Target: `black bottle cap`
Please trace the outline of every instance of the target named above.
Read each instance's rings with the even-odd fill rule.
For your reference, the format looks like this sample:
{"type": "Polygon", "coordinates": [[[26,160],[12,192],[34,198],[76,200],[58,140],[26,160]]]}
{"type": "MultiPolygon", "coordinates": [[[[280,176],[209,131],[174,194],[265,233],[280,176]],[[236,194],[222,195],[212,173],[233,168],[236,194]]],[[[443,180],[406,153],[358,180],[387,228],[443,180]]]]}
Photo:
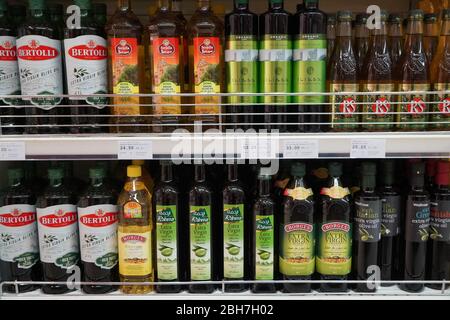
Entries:
{"type": "Polygon", "coordinates": [[[392,24],[401,24],[402,22],[402,20],[399,14],[390,14],[388,20],[389,23],[392,24]]]}
{"type": "Polygon", "coordinates": [[[331,162],[330,164],[329,162],[328,169],[329,175],[332,177],[338,177],[342,176],[343,171],[343,167],[342,163],[336,162],[331,162]]]}
{"type": "Polygon", "coordinates": [[[339,11],[337,15],[337,20],[340,22],[351,22],[353,18],[353,15],[351,11],[339,11]]]}
{"type": "Polygon", "coordinates": [[[442,19],[445,20],[450,20],[450,9],[444,9],[442,13],[442,19]]]}
{"type": "Polygon", "coordinates": [[[355,24],[358,25],[365,25],[367,22],[368,18],[368,14],[364,13],[359,13],[361,14],[357,14],[355,24]]]}
{"type": "Polygon", "coordinates": [[[11,182],[23,179],[24,175],[24,173],[23,169],[19,168],[14,168],[12,169],[8,169],[8,178],[10,182],[11,182]]]}
{"type": "Polygon", "coordinates": [[[437,22],[438,17],[437,14],[432,13],[428,13],[424,15],[424,19],[425,23],[433,23],[437,22]]]}
{"type": "Polygon", "coordinates": [[[291,168],[290,172],[292,176],[303,177],[306,175],[306,167],[304,163],[294,163],[291,167],[291,168]]]}

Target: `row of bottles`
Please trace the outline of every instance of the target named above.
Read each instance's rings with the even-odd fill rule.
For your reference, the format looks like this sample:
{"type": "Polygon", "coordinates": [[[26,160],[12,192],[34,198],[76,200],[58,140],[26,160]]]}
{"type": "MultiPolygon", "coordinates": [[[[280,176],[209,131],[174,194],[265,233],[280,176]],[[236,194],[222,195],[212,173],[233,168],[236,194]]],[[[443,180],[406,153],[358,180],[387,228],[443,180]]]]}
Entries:
{"type": "MultiPolygon", "coordinates": [[[[226,292],[239,292],[250,289],[254,292],[309,292],[313,289],[329,292],[344,292],[351,288],[359,292],[374,292],[376,288],[371,281],[352,286],[332,280],[367,280],[376,272],[385,281],[411,280],[416,281],[449,279],[450,228],[449,223],[450,197],[449,184],[450,162],[429,162],[425,182],[425,164],[416,160],[407,162],[409,181],[405,183],[397,178],[399,165],[386,159],[377,170],[376,163],[364,162],[354,170],[354,164],[348,163],[357,174],[350,178],[345,176],[343,163],[331,162],[323,169],[324,164],[312,163],[308,166],[314,167],[314,175],[310,176],[304,163],[295,162],[281,171],[275,179],[262,168],[253,166],[239,172],[239,165],[227,165],[227,180],[219,176],[220,167],[213,167],[214,181],[207,173],[207,167],[201,163],[194,166],[191,187],[179,182],[190,179],[185,166],[178,172],[168,160],[161,163],[159,182],[153,187],[153,179],[139,161],[127,168],[127,179],[120,194],[105,165],[100,163],[89,170],[90,184],[86,186],[67,176],[62,168],[53,166],[48,169],[48,182],[44,192],[30,192],[22,169],[8,170],[9,186],[0,196],[0,268],[3,281],[21,281],[40,280],[66,282],[75,272],[79,280],[98,283],[82,286],[83,292],[101,294],[116,290],[118,286],[101,284],[101,282],[162,282],[154,288],[148,285],[123,285],[120,290],[129,294],[142,294],[154,290],[161,293],[174,293],[186,289],[193,293],[210,293],[216,290],[216,285],[194,282],[221,280],[330,280],[317,287],[304,283],[286,283],[280,286],[267,282],[249,285],[242,283],[225,285],[226,292]],[[187,287],[169,282],[191,281],[187,287]]],[[[65,284],[51,284],[42,286],[43,293],[60,294],[71,290],[65,284]]],[[[400,287],[408,292],[420,292],[425,285],[404,283],[400,287]]],[[[35,290],[37,285],[19,285],[20,292],[35,290]]],[[[5,290],[14,292],[14,286],[6,285],[5,290]]],[[[430,285],[431,289],[441,289],[441,285],[430,285]]]]}

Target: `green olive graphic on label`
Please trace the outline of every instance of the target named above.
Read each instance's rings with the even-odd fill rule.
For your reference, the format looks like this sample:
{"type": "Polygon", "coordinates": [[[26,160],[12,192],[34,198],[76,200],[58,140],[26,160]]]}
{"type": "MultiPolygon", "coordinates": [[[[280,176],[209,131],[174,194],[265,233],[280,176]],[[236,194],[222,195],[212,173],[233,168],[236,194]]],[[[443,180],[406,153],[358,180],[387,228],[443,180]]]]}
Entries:
{"type": "Polygon", "coordinates": [[[207,250],[203,248],[198,248],[194,250],[195,255],[198,257],[205,257],[207,252],[207,250]]]}
{"type": "Polygon", "coordinates": [[[165,248],[161,250],[161,254],[166,257],[171,256],[173,252],[173,249],[171,248],[165,248]]]}
{"type": "Polygon", "coordinates": [[[231,255],[238,255],[240,252],[240,248],[236,246],[235,246],[233,247],[232,247],[228,249],[228,253],[231,255]]]}
{"type": "Polygon", "coordinates": [[[264,252],[260,253],[260,256],[261,260],[267,260],[269,259],[271,254],[268,252],[264,252]]]}

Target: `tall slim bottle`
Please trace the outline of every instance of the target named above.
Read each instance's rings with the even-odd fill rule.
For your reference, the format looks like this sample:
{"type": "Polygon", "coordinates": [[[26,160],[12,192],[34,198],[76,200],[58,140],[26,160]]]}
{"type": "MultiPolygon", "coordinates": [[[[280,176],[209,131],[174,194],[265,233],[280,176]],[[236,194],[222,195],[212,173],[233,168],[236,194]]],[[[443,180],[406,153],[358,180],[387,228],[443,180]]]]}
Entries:
{"type": "Polygon", "coordinates": [[[97,23],[100,26],[104,27],[107,23],[107,5],[104,3],[95,3],[91,6],[93,7],[93,13],[94,19],[97,23]]]}
{"type": "MultiPolygon", "coordinates": [[[[294,26],[296,26],[294,42],[293,61],[293,93],[320,93],[326,91],[327,46],[327,17],[325,13],[319,10],[319,0],[304,0],[304,9],[295,15],[294,20],[294,26]]],[[[324,106],[320,104],[325,102],[325,96],[294,96],[293,102],[301,104],[290,109],[294,112],[308,113],[305,115],[289,115],[291,122],[298,124],[291,127],[291,130],[298,132],[320,132],[326,129],[321,123],[326,122],[326,117],[320,114],[324,112],[324,106]]]]}
{"type": "Polygon", "coordinates": [[[362,73],[362,69],[369,47],[369,30],[367,27],[367,21],[368,17],[367,14],[359,14],[356,16],[355,27],[355,54],[358,66],[358,71],[362,73]]]}
{"type": "MultiPolygon", "coordinates": [[[[154,226],[152,212],[152,196],[145,185],[142,179],[142,171],[140,166],[131,165],[127,167],[127,174],[128,178],[118,199],[119,216],[118,237],[118,246],[119,274],[121,282],[151,282],[154,280],[153,255],[153,230],[154,226]]],[[[126,294],[143,294],[153,291],[153,286],[145,285],[121,285],[121,291],[126,294]]]]}
{"type": "Polygon", "coordinates": [[[359,73],[362,80],[362,91],[370,93],[377,92],[382,92],[385,94],[377,95],[366,95],[362,98],[364,103],[362,107],[364,114],[362,115],[363,129],[370,131],[391,131],[394,126],[394,108],[392,104],[392,96],[388,93],[395,90],[393,78],[393,66],[389,50],[387,35],[387,16],[386,12],[382,12],[380,29],[375,29],[371,31],[370,44],[362,69],[364,71],[359,73]]]}
{"type": "MultiPolygon", "coordinates": [[[[28,0],[28,16],[26,20],[18,29],[16,41],[18,62],[20,73],[21,91],[22,95],[45,95],[50,96],[63,94],[63,75],[61,41],[61,36],[57,26],[50,21],[47,12],[45,0],[28,0]]],[[[61,97],[56,97],[36,98],[24,98],[26,121],[26,132],[32,134],[38,134],[58,133],[61,129],[57,126],[60,122],[56,116],[60,113],[61,108],[55,107],[63,102],[61,97]]]]}
{"type": "MultiPolygon", "coordinates": [[[[189,92],[190,86],[189,79],[189,48],[187,38],[187,33],[186,35],[186,40],[184,44],[183,50],[184,64],[184,92],[189,92]]],[[[185,30],[187,26],[188,22],[183,13],[183,9],[182,0],[172,0],[172,11],[176,16],[178,18],[180,22],[183,26],[185,30]]]]}
{"type": "Polygon", "coordinates": [[[404,45],[404,40],[403,27],[401,17],[397,14],[390,14],[388,21],[388,37],[390,53],[391,58],[393,67],[396,67],[399,60],[402,54],[404,45]]]}
{"type": "Polygon", "coordinates": [[[438,45],[439,39],[440,30],[438,22],[438,18],[437,14],[432,13],[430,14],[424,14],[424,45],[425,51],[430,64],[433,59],[438,45]]]}
{"type": "Polygon", "coordinates": [[[185,45],[186,37],[186,32],[185,27],[177,17],[171,10],[171,0],[159,0],[159,6],[154,16],[152,16],[149,23],[145,28],[146,57],[149,61],[152,78],[152,93],[158,95],[153,98],[153,131],[158,133],[165,132],[171,132],[177,129],[178,125],[182,119],[182,98],[178,96],[171,96],[169,95],[179,94],[184,92],[184,69],[185,53],[183,49],[185,45]]]}
{"type": "MultiPolygon", "coordinates": [[[[144,48],[142,39],[143,27],[138,18],[131,9],[131,0],[118,0],[118,8],[105,27],[107,35],[109,56],[108,63],[109,87],[113,94],[121,94],[123,95],[144,93],[144,48]]],[[[145,120],[141,115],[146,112],[145,108],[140,106],[141,100],[139,97],[128,97],[122,96],[112,98],[112,113],[111,124],[116,126],[112,127],[112,131],[122,133],[132,132],[133,133],[140,133],[148,131],[145,120]]]]}
{"type": "MultiPolygon", "coordinates": [[[[40,281],[39,246],[35,202],[35,198],[31,191],[24,185],[24,173],[22,169],[8,169],[8,188],[0,193],[0,232],[1,236],[0,253],[0,273],[2,281],[40,281]]],[[[38,287],[29,283],[24,285],[18,285],[18,289],[19,293],[27,292],[35,290],[38,287]]],[[[4,292],[15,293],[15,285],[3,285],[4,292]]]]}
{"type": "MultiPolygon", "coordinates": [[[[280,225],[279,270],[284,280],[311,280],[315,270],[315,234],[314,207],[315,209],[314,195],[312,190],[305,181],[306,167],[304,163],[296,163],[291,166],[291,178],[284,192],[284,197],[283,208],[280,225]]],[[[283,283],[284,292],[293,293],[306,293],[311,291],[311,283],[297,284],[283,283]]]]}
{"type": "MultiPolygon", "coordinates": [[[[258,16],[249,10],[249,0],[234,0],[234,10],[225,17],[225,42],[226,84],[228,93],[258,93],[259,78],[258,61],[258,16]]],[[[255,117],[248,113],[254,113],[258,110],[256,104],[259,97],[246,97],[230,96],[228,101],[232,105],[226,106],[226,117],[227,129],[247,129],[251,127],[255,117]]]]}
{"type": "Polygon", "coordinates": [[[327,79],[329,92],[337,95],[330,96],[331,108],[331,129],[334,131],[356,131],[359,127],[359,116],[354,113],[359,112],[358,101],[358,97],[350,93],[359,92],[359,85],[357,75],[357,61],[352,42],[352,29],[351,25],[352,17],[352,13],[348,11],[340,11],[337,18],[338,22],[337,31],[337,41],[328,65],[327,79]],[[341,92],[351,92],[347,95],[342,95],[341,92]]]}
{"type": "Polygon", "coordinates": [[[347,283],[333,283],[333,280],[347,280],[351,271],[352,259],[352,218],[353,212],[352,201],[349,189],[343,185],[341,178],[343,171],[342,163],[332,162],[328,164],[329,179],[326,187],[321,189],[320,205],[319,203],[320,212],[318,216],[318,242],[316,262],[316,268],[321,280],[327,280],[331,282],[321,284],[319,289],[323,292],[346,292],[348,288],[347,283]]]}
{"type": "MultiPolygon", "coordinates": [[[[181,238],[180,230],[181,220],[179,219],[180,211],[180,207],[179,190],[174,180],[173,169],[170,161],[161,161],[161,174],[160,181],[156,186],[154,192],[154,207],[156,227],[156,278],[158,282],[176,282],[182,280],[183,266],[181,259],[181,238]]],[[[156,288],[157,292],[164,293],[176,293],[181,291],[181,285],[158,285],[156,288]]]]}
{"type": "MultiPolygon", "coordinates": [[[[430,77],[429,62],[425,50],[423,40],[423,12],[420,10],[414,10],[409,13],[405,47],[402,56],[397,65],[396,77],[399,84],[398,91],[402,92],[407,91],[412,91],[425,92],[430,90],[430,77]]],[[[427,126],[428,116],[426,113],[430,109],[426,103],[428,96],[424,93],[416,94],[404,94],[400,95],[397,110],[403,114],[397,114],[398,129],[406,131],[425,130],[427,126]]]]}
{"type": "MultiPolygon", "coordinates": [[[[214,276],[214,260],[218,257],[214,257],[213,242],[214,238],[213,229],[213,224],[214,220],[213,213],[213,197],[212,192],[206,181],[206,176],[205,165],[194,165],[194,184],[189,193],[189,261],[190,281],[212,281],[214,276]]],[[[194,293],[211,293],[215,290],[215,286],[210,284],[195,284],[189,286],[189,292],[194,293]]]]}
{"type": "Polygon", "coordinates": [[[336,16],[334,15],[328,15],[327,24],[327,63],[328,63],[333,53],[336,41],[336,16]]]}
{"type": "Polygon", "coordinates": [[[195,114],[193,120],[198,121],[210,128],[217,128],[221,115],[221,97],[212,95],[206,96],[202,94],[216,94],[224,92],[223,45],[224,28],[223,23],[214,13],[211,6],[211,0],[197,0],[197,9],[189,22],[187,27],[189,50],[190,81],[192,88],[192,92],[196,94],[194,101],[195,106],[190,114],[195,114]]]}
{"type": "MultiPolygon", "coordinates": [[[[429,236],[430,212],[430,199],[429,194],[424,187],[424,181],[425,167],[423,162],[412,163],[410,175],[410,190],[407,197],[405,224],[405,251],[404,274],[404,280],[417,281],[425,281],[427,243],[429,236]]],[[[424,284],[405,284],[400,285],[402,290],[410,292],[421,292],[424,288],[424,284]]]]}
{"type": "MultiPolygon", "coordinates": [[[[366,280],[375,273],[378,265],[378,253],[379,243],[381,239],[382,205],[381,198],[376,189],[376,163],[363,163],[362,166],[361,190],[355,194],[354,236],[353,251],[353,262],[356,280],[366,280]]],[[[355,289],[359,292],[375,292],[377,285],[374,283],[358,283],[355,289]]]]}
{"type": "MultiPolygon", "coordinates": [[[[228,180],[222,192],[223,202],[223,240],[224,254],[223,258],[224,280],[244,280],[248,277],[249,249],[248,245],[249,233],[247,212],[246,197],[244,189],[239,179],[238,172],[238,164],[232,164],[228,166],[228,180]]],[[[227,284],[225,287],[226,292],[241,292],[247,290],[247,285],[243,284],[227,284]]]]}
{"type": "Polygon", "coordinates": [[[431,111],[437,113],[431,115],[431,119],[430,130],[450,130],[450,98],[449,94],[444,92],[450,90],[450,59],[447,58],[450,57],[450,10],[443,10],[443,18],[441,34],[437,51],[431,65],[431,73],[433,89],[435,91],[440,91],[434,95],[431,111]]]}
{"type": "MultiPolygon", "coordinates": [[[[276,204],[272,197],[271,187],[272,185],[272,176],[266,175],[261,172],[258,177],[258,195],[253,207],[252,222],[252,268],[251,272],[253,280],[276,280],[277,276],[277,264],[278,251],[277,242],[277,218],[276,204]]],[[[251,289],[253,293],[275,293],[277,290],[275,283],[258,283],[252,285],[251,289]]]]}
{"type": "MultiPolygon", "coordinates": [[[[260,50],[259,54],[260,66],[260,91],[262,94],[275,93],[291,93],[292,89],[292,53],[291,23],[292,16],[284,8],[284,0],[269,0],[269,8],[267,12],[261,15],[259,19],[260,27],[260,50]]],[[[264,128],[269,130],[276,129],[282,131],[286,131],[287,113],[287,105],[291,100],[291,96],[262,96],[261,101],[264,105],[264,109],[259,111],[264,113],[261,121],[265,123],[264,128]]]]}

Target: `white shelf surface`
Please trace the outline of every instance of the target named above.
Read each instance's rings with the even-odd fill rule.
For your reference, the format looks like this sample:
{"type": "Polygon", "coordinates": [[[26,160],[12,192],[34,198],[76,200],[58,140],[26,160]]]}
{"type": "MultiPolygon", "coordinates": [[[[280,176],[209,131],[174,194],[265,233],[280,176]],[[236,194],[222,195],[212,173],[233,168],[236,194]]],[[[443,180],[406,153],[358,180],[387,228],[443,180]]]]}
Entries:
{"type": "MultiPolygon", "coordinates": [[[[77,136],[73,135],[57,136],[0,136],[0,144],[6,142],[25,143],[25,155],[27,160],[108,160],[118,159],[119,142],[125,141],[138,142],[151,142],[152,147],[153,159],[167,159],[180,158],[178,151],[182,150],[182,157],[186,159],[201,158],[206,159],[213,149],[217,151],[213,158],[239,159],[243,157],[242,145],[244,141],[271,144],[273,149],[272,158],[284,158],[285,144],[294,141],[312,141],[317,142],[318,154],[312,158],[350,158],[352,141],[362,139],[375,139],[385,141],[386,158],[450,158],[450,131],[448,132],[429,132],[375,133],[336,133],[263,135],[259,134],[197,134],[159,135],[135,135],[127,136],[115,135],[77,136]]],[[[260,158],[254,156],[248,158],[260,158]]]]}

